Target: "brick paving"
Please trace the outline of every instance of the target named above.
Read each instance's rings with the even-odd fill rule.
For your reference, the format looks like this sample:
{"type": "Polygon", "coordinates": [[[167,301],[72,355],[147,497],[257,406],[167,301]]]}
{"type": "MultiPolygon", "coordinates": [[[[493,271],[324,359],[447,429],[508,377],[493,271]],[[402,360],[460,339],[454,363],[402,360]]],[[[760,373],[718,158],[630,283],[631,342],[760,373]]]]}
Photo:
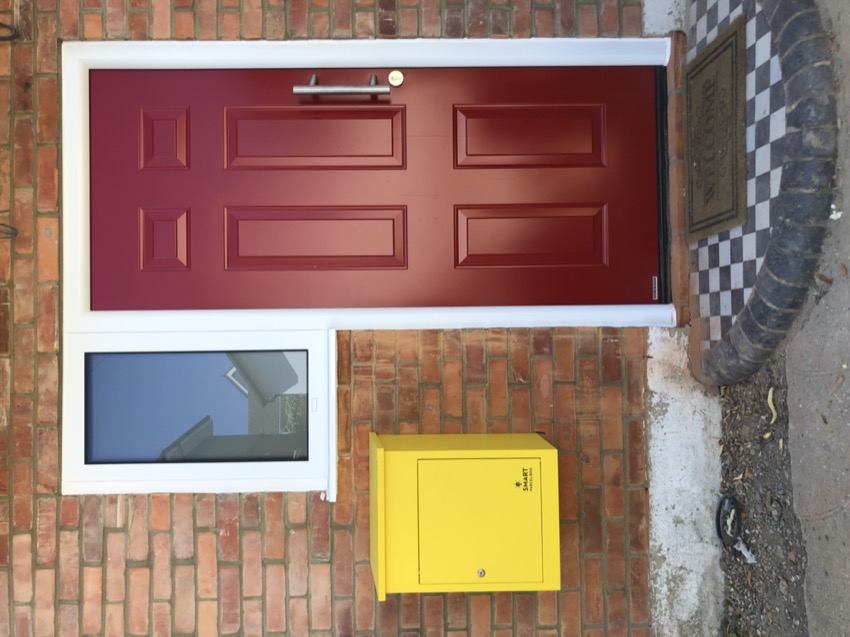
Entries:
{"type": "Polygon", "coordinates": [[[23,37],[13,45],[0,42],[0,222],[14,224],[21,232],[15,241],[0,240],[0,637],[7,635],[348,635],[523,635],[603,637],[649,637],[648,520],[644,419],[646,335],[644,330],[568,329],[340,333],[339,338],[339,501],[332,506],[315,494],[96,496],[67,497],[59,495],[59,298],[60,200],[59,41],[81,39],[387,37],[640,35],[641,4],[630,0],[421,2],[304,0],[0,0],[0,21],[16,23],[23,37]],[[561,449],[562,583],[561,592],[393,596],[378,606],[368,565],[367,433],[373,431],[540,431],[561,449]]]}
{"type": "Polygon", "coordinates": [[[562,592],[391,596],[378,610],[378,626],[388,635],[433,628],[479,635],[538,634],[584,635],[640,635],[649,622],[648,573],[648,517],[645,430],[646,333],[641,329],[560,329],[341,333],[339,337],[340,492],[331,523],[335,534],[353,521],[355,585],[355,630],[373,629],[374,589],[368,566],[368,432],[383,433],[429,433],[540,432],[563,452],[559,456],[562,592]]]}

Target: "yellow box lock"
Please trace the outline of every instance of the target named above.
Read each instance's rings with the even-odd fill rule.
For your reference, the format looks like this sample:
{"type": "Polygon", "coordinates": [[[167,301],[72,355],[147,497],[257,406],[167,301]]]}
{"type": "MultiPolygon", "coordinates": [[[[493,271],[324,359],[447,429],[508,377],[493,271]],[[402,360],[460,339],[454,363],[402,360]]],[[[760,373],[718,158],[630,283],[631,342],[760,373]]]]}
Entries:
{"type": "Polygon", "coordinates": [[[385,600],[388,593],[559,590],[560,568],[557,450],[537,434],[487,434],[379,436],[370,433],[370,559],[379,601],[385,600]]]}

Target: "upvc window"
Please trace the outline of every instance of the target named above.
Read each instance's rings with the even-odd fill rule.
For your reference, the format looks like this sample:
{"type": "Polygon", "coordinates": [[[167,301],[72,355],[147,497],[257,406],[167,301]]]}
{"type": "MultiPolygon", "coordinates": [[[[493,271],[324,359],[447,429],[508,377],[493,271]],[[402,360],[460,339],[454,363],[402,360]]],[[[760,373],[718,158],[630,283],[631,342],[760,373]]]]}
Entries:
{"type": "Polygon", "coordinates": [[[333,485],[335,434],[333,424],[333,331],[270,331],[249,332],[223,331],[70,334],[65,345],[64,371],[62,492],[68,493],[217,492],[308,490],[328,491],[333,485]]]}

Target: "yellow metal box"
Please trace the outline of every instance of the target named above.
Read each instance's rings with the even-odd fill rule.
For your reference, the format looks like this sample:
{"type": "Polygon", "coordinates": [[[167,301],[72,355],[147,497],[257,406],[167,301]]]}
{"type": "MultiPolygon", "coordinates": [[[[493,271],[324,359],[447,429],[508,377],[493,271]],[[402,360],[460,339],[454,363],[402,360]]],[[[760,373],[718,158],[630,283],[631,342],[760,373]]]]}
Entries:
{"type": "Polygon", "coordinates": [[[370,434],[370,558],[379,600],[384,601],[388,593],[426,592],[559,590],[560,569],[557,450],[537,434],[495,434],[382,436],[370,434]]]}

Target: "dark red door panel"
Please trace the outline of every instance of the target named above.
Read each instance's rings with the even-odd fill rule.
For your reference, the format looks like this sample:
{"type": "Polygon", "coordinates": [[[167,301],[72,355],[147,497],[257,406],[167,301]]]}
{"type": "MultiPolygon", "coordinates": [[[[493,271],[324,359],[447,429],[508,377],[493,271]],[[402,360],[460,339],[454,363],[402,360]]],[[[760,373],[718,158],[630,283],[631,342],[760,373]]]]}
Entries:
{"type": "Polygon", "coordinates": [[[320,84],[365,84],[373,72],[384,84],[390,69],[118,71],[91,71],[91,208],[92,310],[163,309],[609,304],[652,302],[652,278],[658,270],[654,69],[653,68],[404,69],[405,81],[388,96],[298,97],[291,92],[317,72],[320,84]]]}

